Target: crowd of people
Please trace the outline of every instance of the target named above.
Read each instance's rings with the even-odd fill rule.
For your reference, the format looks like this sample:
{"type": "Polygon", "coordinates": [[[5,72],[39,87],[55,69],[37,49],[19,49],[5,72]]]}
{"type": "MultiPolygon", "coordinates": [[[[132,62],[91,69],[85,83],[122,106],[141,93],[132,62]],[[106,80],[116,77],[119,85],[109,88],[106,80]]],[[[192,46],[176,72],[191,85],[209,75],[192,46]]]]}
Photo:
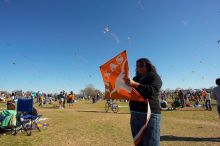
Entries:
{"type": "MultiPolygon", "coordinates": [[[[177,90],[169,91],[161,91],[160,96],[160,106],[162,110],[173,110],[179,107],[182,108],[187,107],[191,107],[198,108],[203,106],[204,105],[206,109],[206,110],[210,111],[212,110],[211,101],[211,89],[201,89],[203,90],[196,89],[192,90],[192,89],[185,90],[181,89],[177,90]],[[168,105],[168,102],[171,102],[171,106],[168,105]]],[[[93,102],[91,103],[96,103],[100,98],[99,93],[95,96],[91,96],[79,97],[71,91],[70,93],[65,92],[67,91],[62,91],[58,94],[47,94],[42,92],[42,93],[38,91],[39,92],[32,92],[31,94],[27,94],[23,93],[23,97],[26,98],[30,98],[30,97],[34,98],[39,107],[42,107],[47,104],[51,104],[58,101],[59,103],[59,108],[63,110],[66,106],[67,103],[69,108],[72,108],[74,103],[76,102],[76,98],[79,99],[90,100],[93,102]]],[[[15,101],[20,97],[13,92],[10,94],[6,94],[8,95],[1,93],[0,96],[0,101],[8,101],[13,100],[11,101],[15,101]]]]}
{"type": "Polygon", "coordinates": [[[50,105],[53,102],[59,101],[59,107],[60,109],[64,109],[66,104],[67,103],[69,107],[69,108],[73,107],[73,103],[75,102],[76,95],[75,95],[72,90],[69,94],[67,92],[63,91],[61,91],[60,94],[56,95],[42,93],[38,92],[35,94],[33,94],[33,98],[36,98],[36,102],[38,103],[39,107],[41,107],[45,104],[49,103],[50,105]]]}
{"type": "Polygon", "coordinates": [[[8,94],[0,92],[0,101],[5,102],[11,101],[16,102],[18,98],[33,98],[36,104],[38,104],[39,107],[42,107],[47,104],[51,104],[58,101],[59,103],[59,107],[60,109],[64,109],[66,104],[68,104],[69,108],[73,107],[73,103],[74,103],[76,98],[76,94],[72,93],[74,92],[72,91],[68,94],[67,92],[63,91],[60,92],[60,94],[47,94],[42,92],[42,93],[38,91],[39,92],[32,92],[32,93],[28,95],[24,93],[21,93],[21,95],[18,95],[14,92],[10,93],[12,94],[6,93],[8,94]]]}
{"type": "Polygon", "coordinates": [[[172,102],[171,106],[172,106],[173,109],[175,109],[178,107],[184,108],[185,107],[193,107],[198,108],[202,106],[202,104],[203,102],[207,110],[211,111],[212,110],[211,103],[211,90],[205,89],[201,89],[203,90],[177,90],[170,92],[163,91],[161,94],[161,107],[163,108],[167,106],[167,100],[170,98],[172,102]]]}

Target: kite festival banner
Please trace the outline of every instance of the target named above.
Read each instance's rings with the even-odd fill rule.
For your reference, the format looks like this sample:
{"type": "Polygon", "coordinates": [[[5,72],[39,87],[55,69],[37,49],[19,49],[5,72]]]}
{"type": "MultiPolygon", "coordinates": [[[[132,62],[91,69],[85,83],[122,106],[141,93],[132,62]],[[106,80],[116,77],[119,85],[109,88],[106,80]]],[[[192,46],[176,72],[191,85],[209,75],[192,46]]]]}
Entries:
{"type": "Polygon", "coordinates": [[[101,66],[100,65],[100,70],[102,75],[105,87],[105,98],[108,99],[123,99],[139,101],[144,101],[144,98],[133,88],[125,84],[125,80],[126,76],[127,78],[129,77],[129,73],[128,60],[126,51],[124,51],[122,52],[101,66]]]}

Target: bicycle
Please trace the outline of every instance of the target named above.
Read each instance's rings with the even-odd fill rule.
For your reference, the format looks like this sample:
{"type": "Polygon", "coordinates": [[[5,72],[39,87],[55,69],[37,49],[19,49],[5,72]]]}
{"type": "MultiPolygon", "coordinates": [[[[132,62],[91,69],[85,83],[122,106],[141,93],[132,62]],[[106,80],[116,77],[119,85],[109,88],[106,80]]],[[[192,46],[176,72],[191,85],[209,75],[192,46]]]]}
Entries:
{"type": "Polygon", "coordinates": [[[105,105],[105,111],[108,112],[110,107],[111,109],[114,113],[118,113],[119,108],[117,103],[116,103],[112,101],[107,101],[105,105]]]}

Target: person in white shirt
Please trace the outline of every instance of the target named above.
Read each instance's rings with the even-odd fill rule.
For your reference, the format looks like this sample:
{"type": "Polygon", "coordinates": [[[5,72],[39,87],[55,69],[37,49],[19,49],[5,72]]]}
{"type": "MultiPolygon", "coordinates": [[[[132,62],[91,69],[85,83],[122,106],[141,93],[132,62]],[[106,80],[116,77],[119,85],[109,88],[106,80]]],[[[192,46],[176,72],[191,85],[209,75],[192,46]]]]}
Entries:
{"type": "Polygon", "coordinates": [[[205,101],[206,110],[207,110],[211,111],[212,109],[211,104],[211,100],[210,93],[206,92],[205,101]]]}
{"type": "Polygon", "coordinates": [[[164,99],[160,101],[160,105],[161,109],[164,109],[168,107],[168,104],[166,100],[164,99]]]}

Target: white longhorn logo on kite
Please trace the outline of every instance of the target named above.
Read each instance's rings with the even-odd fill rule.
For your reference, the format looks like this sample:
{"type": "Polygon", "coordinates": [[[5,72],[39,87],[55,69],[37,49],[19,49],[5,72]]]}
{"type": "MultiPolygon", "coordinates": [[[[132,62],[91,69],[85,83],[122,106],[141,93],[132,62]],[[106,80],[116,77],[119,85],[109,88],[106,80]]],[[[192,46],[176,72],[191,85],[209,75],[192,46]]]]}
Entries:
{"type": "Polygon", "coordinates": [[[124,78],[126,74],[125,73],[125,65],[127,61],[128,60],[124,60],[123,64],[122,65],[121,72],[118,76],[115,82],[115,88],[111,91],[110,96],[111,97],[113,93],[121,91],[120,90],[120,89],[124,89],[125,90],[129,93],[131,93],[132,89],[131,87],[125,84],[124,78]]]}

